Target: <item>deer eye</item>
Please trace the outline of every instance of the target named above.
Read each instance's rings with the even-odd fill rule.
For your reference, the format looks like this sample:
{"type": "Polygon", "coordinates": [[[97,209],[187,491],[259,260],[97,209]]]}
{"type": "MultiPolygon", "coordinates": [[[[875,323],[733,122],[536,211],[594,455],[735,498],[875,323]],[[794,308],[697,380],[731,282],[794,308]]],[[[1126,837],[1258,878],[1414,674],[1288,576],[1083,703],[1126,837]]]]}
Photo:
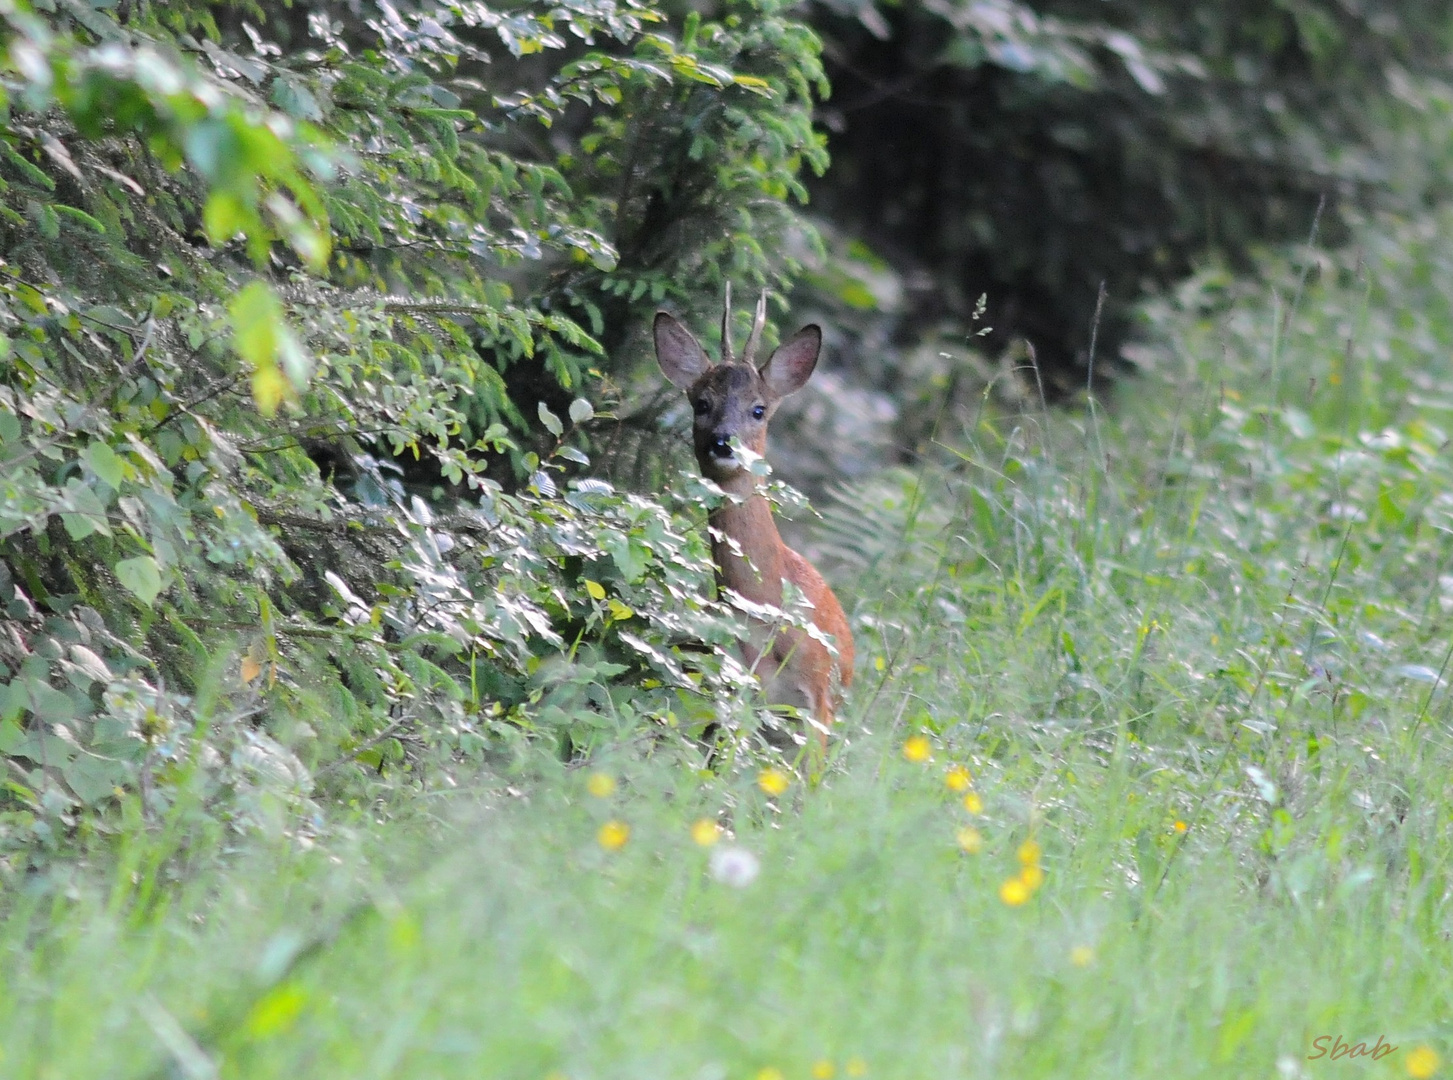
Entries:
{"type": "Polygon", "coordinates": [[[710,404],[707,399],[703,397],[696,400],[694,404],[694,411],[697,416],[704,416],[710,412],[710,404]]]}
{"type": "Polygon", "coordinates": [[[753,418],[759,420],[763,419],[765,415],[765,407],[762,405],[758,405],[753,408],[752,413],[753,418]]]}

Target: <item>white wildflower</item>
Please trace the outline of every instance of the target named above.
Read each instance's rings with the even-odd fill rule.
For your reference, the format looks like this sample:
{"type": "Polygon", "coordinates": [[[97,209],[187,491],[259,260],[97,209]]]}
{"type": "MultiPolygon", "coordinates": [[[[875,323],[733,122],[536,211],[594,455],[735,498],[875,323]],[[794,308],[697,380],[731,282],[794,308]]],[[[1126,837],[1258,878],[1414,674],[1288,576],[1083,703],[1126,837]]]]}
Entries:
{"type": "Polygon", "coordinates": [[[716,849],[711,854],[709,864],[711,874],[719,882],[737,888],[747,887],[756,879],[760,871],[760,862],[752,852],[743,848],[732,846],[724,846],[716,849]]]}

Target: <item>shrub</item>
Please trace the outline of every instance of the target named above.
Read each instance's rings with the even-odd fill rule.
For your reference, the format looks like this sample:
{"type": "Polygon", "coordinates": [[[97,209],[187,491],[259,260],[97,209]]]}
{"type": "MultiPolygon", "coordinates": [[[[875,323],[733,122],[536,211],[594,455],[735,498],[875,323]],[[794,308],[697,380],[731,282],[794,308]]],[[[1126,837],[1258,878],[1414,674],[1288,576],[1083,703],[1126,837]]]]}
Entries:
{"type": "Polygon", "coordinates": [[[4,110],[0,149],[0,641],[0,848],[61,841],[78,822],[107,830],[128,806],[146,817],[189,805],[239,825],[289,822],[315,793],[360,796],[370,775],[432,782],[491,755],[503,767],[519,745],[540,744],[568,760],[604,736],[701,728],[746,680],[724,649],[731,621],[711,600],[709,555],[694,526],[699,485],[665,509],[587,477],[588,453],[638,355],[624,344],[651,304],[699,304],[726,274],[770,284],[792,270],[785,233],[811,238],[790,207],[801,167],[825,162],[807,110],[820,75],[814,37],[770,2],[731,4],[715,22],[692,16],[673,34],[661,10],[633,0],[500,8],[476,4],[379,5],[368,18],[245,3],[215,17],[206,4],[132,4],[43,15],[4,2],[4,110]]]}

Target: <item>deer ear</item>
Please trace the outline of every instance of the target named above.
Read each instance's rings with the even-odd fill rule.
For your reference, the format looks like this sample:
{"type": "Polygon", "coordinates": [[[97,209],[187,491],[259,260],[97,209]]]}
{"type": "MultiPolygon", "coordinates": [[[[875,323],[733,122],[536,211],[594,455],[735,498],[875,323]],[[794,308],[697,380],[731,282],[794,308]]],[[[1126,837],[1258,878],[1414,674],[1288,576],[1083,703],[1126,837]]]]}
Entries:
{"type": "Polygon", "coordinates": [[[822,342],[822,336],[819,327],[814,324],[802,329],[775,349],[760,372],[771,397],[778,400],[799,390],[808,380],[815,368],[822,342]]]}
{"type": "Polygon", "coordinates": [[[693,335],[672,316],[661,310],[656,314],[653,326],[654,343],[658,364],[670,382],[684,392],[711,366],[711,362],[693,335]]]}

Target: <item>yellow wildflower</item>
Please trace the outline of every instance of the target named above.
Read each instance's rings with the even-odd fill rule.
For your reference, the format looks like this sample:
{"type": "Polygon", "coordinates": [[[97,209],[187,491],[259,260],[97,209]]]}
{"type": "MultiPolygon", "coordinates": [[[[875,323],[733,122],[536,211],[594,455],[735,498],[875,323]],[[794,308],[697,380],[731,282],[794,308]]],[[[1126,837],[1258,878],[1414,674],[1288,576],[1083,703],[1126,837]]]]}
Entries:
{"type": "Polygon", "coordinates": [[[1189,826],[1184,820],[1178,820],[1174,822],[1173,827],[1174,831],[1178,833],[1183,834],[1188,831],[1189,826]]]}
{"type": "Polygon", "coordinates": [[[1087,967],[1093,962],[1095,955],[1092,947],[1081,944],[1072,948],[1069,955],[1071,963],[1077,967],[1087,967]]]}
{"type": "Polygon", "coordinates": [[[597,835],[597,840],[601,847],[609,851],[615,851],[624,847],[630,837],[630,825],[617,820],[611,820],[601,826],[597,835]]]}
{"type": "Polygon", "coordinates": [[[1036,864],[1023,867],[1019,875],[1019,880],[1032,892],[1042,885],[1045,877],[1044,872],[1040,866],[1036,864]]]}
{"type": "Polygon", "coordinates": [[[592,796],[603,799],[609,797],[615,792],[617,784],[615,780],[610,774],[602,772],[593,772],[586,781],[587,790],[592,796]]]}
{"type": "Polygon", "coordinates": [[[972,826],[964,826],[957,831],[956,838],[959,847],[966,854],[978,854],[983,848],[983,838],[979,831],[972,826]]]}
{"type": "Polygon", "coordinates": [[[963,806],[970,813],[976,815],[982,813],[983,807],[983,803],[982,799],[978,793],[970,790],[964,797],[963,802],[963,806]]]}
{"type": "Polygon", "coordinates": [[[1019,906],[1027,902],[1031,895],[1032,890],[1026,885],[1020,877],[1016,876],[1005,881],[998,892],[1002,902],[1009,906],[1019,906]]]}
{"type": "Polygon", "coordinates": [[[779,769],[770,767],[761,771],[757,780],[759,788],[768,795],[775,797],[784,794],[789,788],[791,781],[787,773],[779,769]]]}
{"type": "Polygon", "coordinates": [[[953,792],[963,792],[968,790],[972,782],[972,776],[968,769],[962,765],[956,764],[950,767],[945,776],[945,784],[953,792]]]}
{"type": "Polygon", "coordinates": [[[868,1067],[867,1063],[863,1058],[854,1056],[848,1059],[845,1064],[845,1071],[847,1076],[854,1078],[858,1078],[866,1075],[868,1071],[868,1067]]]}
{"type": "Polygon", "coordinates": [[[835,1074],[835,1067],[831,1060],[822,1059],[813,1064],[811,1071],[812,1080],[832,1080],[835,1074]]]}
{"type": "Polygon", "coordinates": [[[916,734],[906,739],[902,746],[903,757],[910,762],[920,764],[928,761],[932,753],[932,744],[928,737],[922,734],[916,734]]]}
{"type": "Polygon", "coordinates": [[[763,1068],[757,1073],[756,1080],[786,1080],[781,1070],[773,1066],[768,1066],[763,1068]]]}
{"type": "Polygon", "coordinates": [[[1042,854],[1042,849],[1036,841],[1031,839],[1024,842],[1019,848],[1017,854],[1018,859],[1022,865],[1027,866],[1038,865],[1042,854]]]}
{"type": "Polygon", "coordinates": [[[1409,1052],[1405,1060],[1405,1066],[1408,1074],[1416,1080],[1425,1080],[1435,1075],[1441,1063],[1440,1056],[1429,1046],[1424,1044],[1416,1047],[1409,1052]]]}
{"type": "Polygon", "coordinates": [[[690,834],[693,841],[700,846],[709,847],[717,842],[721,833],[721,828],[714,820],[707,818],[702,818],[693,823],[690,829],[690,834]]]}

